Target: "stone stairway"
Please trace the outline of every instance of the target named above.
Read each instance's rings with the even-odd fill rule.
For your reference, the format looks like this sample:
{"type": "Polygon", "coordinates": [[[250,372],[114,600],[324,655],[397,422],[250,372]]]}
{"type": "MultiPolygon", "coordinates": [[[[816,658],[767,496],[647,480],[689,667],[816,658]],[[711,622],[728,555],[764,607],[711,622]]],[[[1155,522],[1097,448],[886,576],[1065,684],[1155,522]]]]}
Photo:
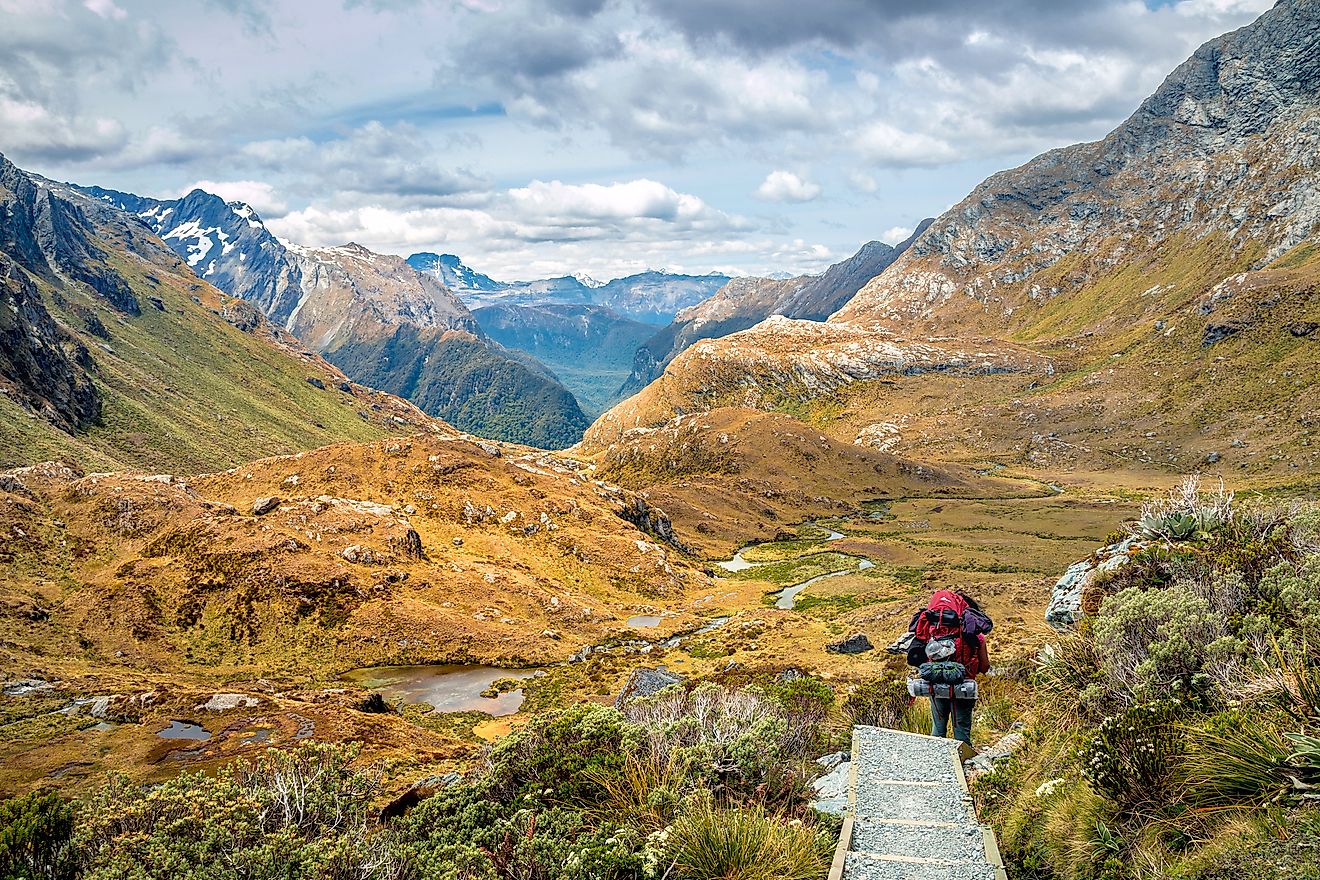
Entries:
{"type": "Polygon", "coordinates": [[[979,823],[968,790],[956,741],[874,727],[856,726],[853,732],[846,813],[829,880],[1007,880],[992,831],[979,823]]]}

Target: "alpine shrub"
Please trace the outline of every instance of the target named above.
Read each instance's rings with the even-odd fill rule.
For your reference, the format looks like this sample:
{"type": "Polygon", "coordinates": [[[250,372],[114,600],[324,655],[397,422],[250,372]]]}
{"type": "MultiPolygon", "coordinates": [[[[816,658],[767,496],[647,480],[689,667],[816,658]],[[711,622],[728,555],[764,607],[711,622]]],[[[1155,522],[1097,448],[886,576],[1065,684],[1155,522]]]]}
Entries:
{"type": "Polygon", "coordinates": [[[849,725],[861,725],[896,728],[901,724],[904,713],[911,701],[905,682],[902,678],[880,677],[860,685],[843,700],[842,711],[849,725]]]}
{"type": "Polygon", "coordinates": [[[1222,676],[1242,647],[1240,641],[1228,635],[1224,620],[1215,614],[1208,601],[1186,588],[1174,586],[1167,589],[1143,591],[1132,587],[1106,599],[1092,629],[1101,664],[1111,688],[1122,702],[1209,691],[1216,680],[1212,676],[1222,676]]]}
{"type": "Polygon", "coordinates": [[[0,878],[19,880],[46,878],[53,880],[73,876],[69,850],[69,844],[74,825],[74,811],[70,804],[54,792],[37,792],[0,803],[0,878]]]}
{"type": "Polygon", "coordinates": [[[1135,812],[1164,803],[1171,798],[1177,758],[1181,754],[1183,737],[1178,722],[1185,706],[1175,699],[1152,703],[1140,703],[1128,707],[1116,715],[1104,719],[1081,752],[1083,775],[1095,790],[1127,812],[1135,812]]]}

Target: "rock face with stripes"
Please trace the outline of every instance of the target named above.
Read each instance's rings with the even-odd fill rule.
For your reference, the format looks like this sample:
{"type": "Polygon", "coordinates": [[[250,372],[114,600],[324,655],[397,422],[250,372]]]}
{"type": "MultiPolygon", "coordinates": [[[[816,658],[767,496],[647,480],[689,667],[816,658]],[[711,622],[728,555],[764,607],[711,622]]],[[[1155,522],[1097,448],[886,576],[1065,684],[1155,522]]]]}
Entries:
{"type": "Polygon", "coordinates": [[[829,880],[1005,880],[992,832],[979,823],[962,771],[957,742],[881,728],[859,726],[854,728],[847,815],[829,880]]]}

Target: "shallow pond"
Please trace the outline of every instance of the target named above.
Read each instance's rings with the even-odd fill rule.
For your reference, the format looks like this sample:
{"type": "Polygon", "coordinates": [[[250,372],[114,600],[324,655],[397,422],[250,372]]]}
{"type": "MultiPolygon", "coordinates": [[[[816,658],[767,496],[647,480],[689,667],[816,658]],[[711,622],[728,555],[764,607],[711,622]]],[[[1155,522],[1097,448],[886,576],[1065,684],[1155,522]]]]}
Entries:
{"type": "Polygon", "coordinates": [[[743,556],[743,552],[748,548],[744,548],[740,550],[729,560],[725,561],[717,561],[716,564],[725,570],[732,573],[737,572],[744,571],[754,567],[752,562],[747,561],[743,556]]]}
{"type": "Polygon", "coordinates": [[[651,628],[658,627],[663,619],[660,615],[638,615],[628,618],[626,625],[631,628],[651,628]]]}
{"type": "Polygon", "coordinates": [[[168,727],[155,733],[158,737],[166,739],[177,739],[203,741],[209,740],[211,735],[203,728],[196,724],[172,719],[168,727]]]}
{"type": "Polygon", "coordinates": [[[344,679],[364,688],[382,693],[389,702],[401,698],[408,703],[427,703],[440,712],[479,711],[496,717],[517,713],[525,697],[520,688],[491,697],[482,696],[482,692],[501,679],[528,679],[536,673],[534,669],[511,669],[474,665],[429,665],[423,666],[374,667],[355,670],[345,674],[344,679]]]}

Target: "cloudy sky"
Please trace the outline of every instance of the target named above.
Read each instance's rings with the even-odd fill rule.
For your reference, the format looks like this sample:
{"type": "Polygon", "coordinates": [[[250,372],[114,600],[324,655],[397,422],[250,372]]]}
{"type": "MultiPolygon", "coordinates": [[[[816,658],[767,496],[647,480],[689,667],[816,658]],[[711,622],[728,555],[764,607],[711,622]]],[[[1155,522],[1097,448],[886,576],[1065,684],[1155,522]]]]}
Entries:
{"type": "Polygon", "coordinates": [[[19,165],[55,178],[169,198],[197,186],[252,203],[279,236],[302,245],[359,242],[386,253],[451,252],[498,279],[531,278],[581,270],[604,279],[649,267],[695,272],[817,271],[875,238],[896,242],[923,217],[943,212],[986,176],[1057,145],[1098,138],[1127,116],[1197,44],[1253,20],[1269,0],[379,0],[0,0],[0,150],[19,165]]]}

